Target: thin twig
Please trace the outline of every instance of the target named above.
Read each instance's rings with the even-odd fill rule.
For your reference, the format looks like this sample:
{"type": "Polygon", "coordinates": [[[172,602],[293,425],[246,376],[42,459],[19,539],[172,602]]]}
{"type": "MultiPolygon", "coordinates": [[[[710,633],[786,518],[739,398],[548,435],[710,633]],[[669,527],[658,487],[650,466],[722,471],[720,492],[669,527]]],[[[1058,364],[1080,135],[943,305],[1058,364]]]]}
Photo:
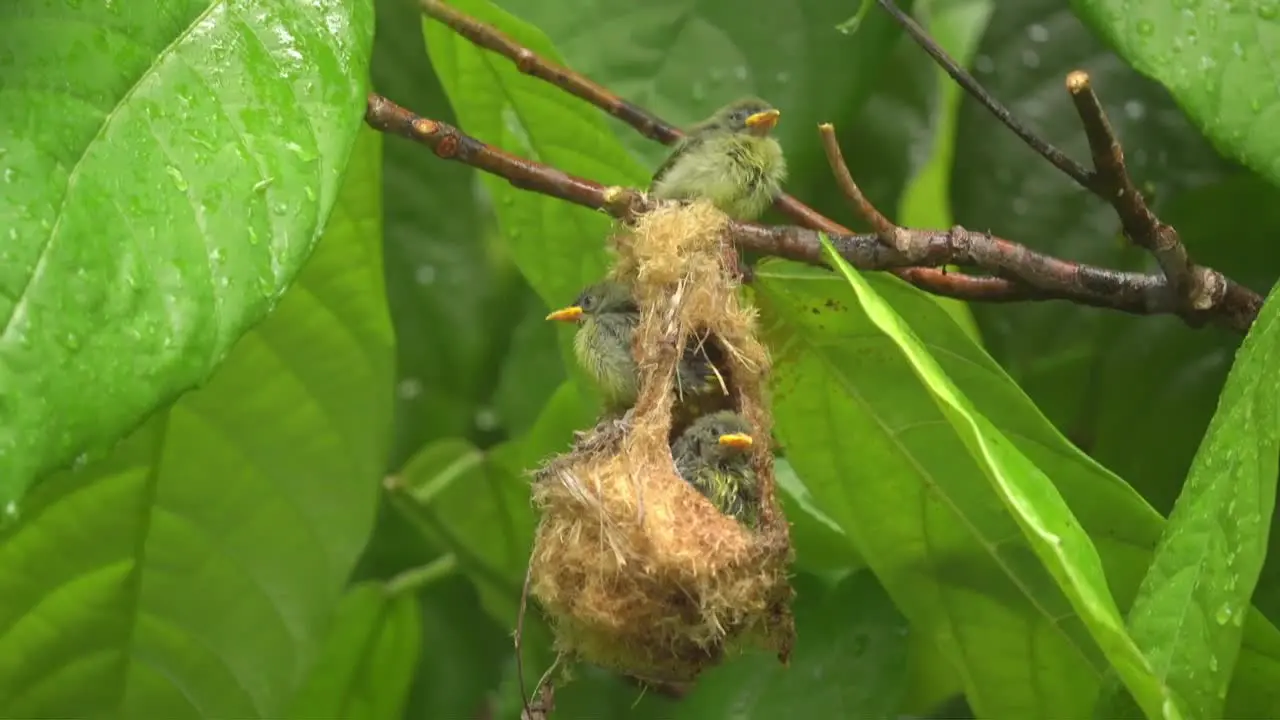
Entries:
{"type": "MultiPolygon", "coordinates": [[[[1141,315],[1168,314],[1179,316],[1194,327],[1209,321],[1242,332],[1250,326],[1263,302],[1256,292],[1218,275],[1225,290],[1209,308],[1190,308],[1178,301],[1164,275],[1118,271],[1056,259],[1004,238],[954,227],[949,230],[900,229],[904,250],[887,247],[876,234],[828,233],[832,242],[846,260],[859,269],[910,272],[950,265],[977,268],[1010,281],[1008,285],[986,295],[966,291],[952,294],[933,286],[929,291],[963,299],[996,302],[1062,300],[1141,315]]],[[[382,97],[371,94],[365,119],[371,126],[428,145],[441,157],[470,165],[505,178],[520,187],[608,213],[624,222],[653,206],[639,191],[630,188],[608,187],[493,148],[443,123],[420,117],[382,97]]],[[[764,226],[752,223],[731,222],[727,230],[737,247],[818,266],[826,266],[817,231],[797,226],[764,226]]]]}
{"type": "MultiPolygon", "coordinates": [[[[668,145],[684,135],[681,130],[650,113],[622,99],[607,89],[576,72],[541,57],[497,29],[438,0],[418,0],[425,14],[443,23],[474,44],[511,60],[521,72],[548,82],[622,120],[646,137],[668,145]]],[[[911,268],[890,271],[908,282],[931,293],[963,299],[980,300],[1015,297],[1020,289],[1007,279],[994,277],[976,277],[959,274],[949,274],[933,268],[911,268]]],[[[832,234],[848,234],[852,231],[789,195],[783,194],[774,203],[775,208],[802,226],[832,234]]]]}
{"type": "Polygon", "coordinates": [[[533,563],[531,556],[527,566],[520,599],[515,631],[513,638],[514,642],[517,682],[523,708],[522,718],[532,716],[524,678],[522,649],[524,629],[524,622],[527,611],[527,604],[531,584],[533,563]]]}
{"type": "Polygon", "coordinates": [[[542,58],[491,26],[467,15],[438,0],[419,0],[425,14],[443,23],[474,44],[512,60],[520,71],[559,87],[616,117],[634,128],[646,137],[669,145],[682,136],[681,131],[645,110],[624,100],[606,89],[571,70],[542,58]]]}
{"type": "Polygon", "coordinates": [[[900,228],[884,216],[864,195],[853,178],[843,157],[835,130],[831,123],[823,123],[818,127],[825,154],[838,186],[862,219],[868,223],[886,245],[900,252],[904,250],[903,238],[899,237],[900,228]]]}
{"type": "Polygon", "coordinates": [[[1122,147],[1092,87],[1087,73],[1077,70],[1067,76],[1066,85],[1086,133],[1094,166],[1095,191],[1111,204],[1121,221],[1124,232],[1135,244],[1151,253],[1156,259],[1176,296],[1192,309],[1201,310],[1211,307],[1226,289],[1219,274],[1206,271],[1194,265],[1176,230],[1159,219],[1149,208],[1143,195],[1137,188],[1127,170],[1122,147]]]}
{"type": "Polygon", "coordinates": [[[900,9],[890,0],[878,0],[879,4],[907,33],[951,78],[1001,122],[1035,151],[1086,189],[1093,191],[1091,173],[1079,163],[1033,132],[1014,117],[1011,112],[990,94],[908,15],[900,9]]]}

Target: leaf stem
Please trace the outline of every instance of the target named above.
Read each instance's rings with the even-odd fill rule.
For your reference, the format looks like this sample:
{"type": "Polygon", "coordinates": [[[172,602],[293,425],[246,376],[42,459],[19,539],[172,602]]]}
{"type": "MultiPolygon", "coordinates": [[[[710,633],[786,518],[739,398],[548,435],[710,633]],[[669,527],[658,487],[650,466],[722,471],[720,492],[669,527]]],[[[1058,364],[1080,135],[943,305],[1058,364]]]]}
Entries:
{"type": "Polygon", "coordinates": [[[394,597],[407,592],[413,593],[436,582],[452,575],[458,569],[458,562],[456,556],[452,553],[448,553],[437,558],[428,563],[408,569],[397,574],[386,582],[384,589],[388,596],[394,597]]]}

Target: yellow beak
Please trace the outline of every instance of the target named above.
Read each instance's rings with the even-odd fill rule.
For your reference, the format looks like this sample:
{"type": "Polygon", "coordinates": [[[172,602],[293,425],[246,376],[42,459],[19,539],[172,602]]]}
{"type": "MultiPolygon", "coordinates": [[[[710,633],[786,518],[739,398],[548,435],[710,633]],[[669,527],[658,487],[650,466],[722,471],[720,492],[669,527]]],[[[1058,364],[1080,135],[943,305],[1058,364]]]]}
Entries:
{"type": "Polygon", "coordinates": [[[767,131],[772,129],[777,123],[780,117],[780,111],[776,109],[772,109],[753,114],[746,119],[745,123],[748,128],[757,131],[767,131]]]}
{"type": "Polygon", "coordinates": [[[571,306],[554,311],[545,317],[546,320],[552,320],[566,322],[577,322],[581,317],[583,313],[583,309],[578,306],[571,306]]]}
{"type": "Polygon", "coordinates": [[[718,440],[719,444],[741,450],[749,449],[752,445],[753,441],[750,435],[743,433],[733,433],[731,434],[721,435],[718,440]]]}

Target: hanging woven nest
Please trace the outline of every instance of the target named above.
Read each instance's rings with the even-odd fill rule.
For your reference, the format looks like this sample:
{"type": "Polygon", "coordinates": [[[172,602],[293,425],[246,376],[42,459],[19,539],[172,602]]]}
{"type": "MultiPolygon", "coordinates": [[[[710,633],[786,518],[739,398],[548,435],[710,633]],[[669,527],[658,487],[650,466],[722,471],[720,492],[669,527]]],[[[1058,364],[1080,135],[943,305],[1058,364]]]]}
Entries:
{"type": "Polygon", "coordinates": [[[772,649],[785,664],[795,637],[788,569],[792,556],[788,525],[776,497],[770,438],[771,420],[764,394],[769,366],[767,352],[756,336],[755,311],[741,303],[731,254],[722,235],[728,218],[708,204],[662,205],[640,218],[633,229],[614,238],[618,260],[611,277],[632,286],[641,314],[633,349],[640,371],[638,402],[625,418],[604,421],[579,437],[571,452],[551,459],[535,474],[533,501],[541,516],[531,560],[531,593],[551,619],[561,653],[655,683],[685,683],[729,653],[750,646],[772,649]],[[759,520],[753,529],[722,513],[676,473],[669,444],[688,421],[678,410],[675,366],[686,344],[712,343],[724,383],[723,406],[741,413],[751,427],[754,468],[760,484],[759,520]]]}

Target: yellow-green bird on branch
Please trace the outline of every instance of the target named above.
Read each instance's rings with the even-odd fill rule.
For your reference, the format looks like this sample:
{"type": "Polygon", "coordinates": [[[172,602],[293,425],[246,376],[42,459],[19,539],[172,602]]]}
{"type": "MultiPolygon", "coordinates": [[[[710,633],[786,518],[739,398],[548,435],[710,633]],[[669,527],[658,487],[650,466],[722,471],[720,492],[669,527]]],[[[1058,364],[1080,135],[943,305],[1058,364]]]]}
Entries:
{"type": "Polygon", "coordinates": [[[726,410],[702,416],[693,422],[672,445],[672,453],[678,473],[725,515],[732,517],[753,528],[757,523],[761,504],[758,481],[751,461],[750,450],[753,443],[748,424],[740,414],[726,410]]]}
{"type": "Polygon", "coordinates": [[[752,221],[758,218],[779,195],[787,173],[786,163],[780,144],[770,134],[781,114],[764,100],[748,96],[718,110],[709,118],[689,129],[654,175],[649,193],[651,197],[661,200],[691,200],[705,198],[735,220],[752,221]]]}
{"type": "MultiPolygon", "coordinates": [[[[622,411],[634,405],[638,392],[638,367],[631,350],[634,333],[639,323],[639,309],[628,287],[622,283],[607,280],[589,286],[583,290],[571,305],[550,313],[545,319],[578,323],[574,339],[574,352],[579,363],[601,389],[606,404],[611,410],[622,411]]],[[[687,346],[677,369],[678,390],[681,397],[728,393],[721,377],[703,348],[687,346]]]]}

